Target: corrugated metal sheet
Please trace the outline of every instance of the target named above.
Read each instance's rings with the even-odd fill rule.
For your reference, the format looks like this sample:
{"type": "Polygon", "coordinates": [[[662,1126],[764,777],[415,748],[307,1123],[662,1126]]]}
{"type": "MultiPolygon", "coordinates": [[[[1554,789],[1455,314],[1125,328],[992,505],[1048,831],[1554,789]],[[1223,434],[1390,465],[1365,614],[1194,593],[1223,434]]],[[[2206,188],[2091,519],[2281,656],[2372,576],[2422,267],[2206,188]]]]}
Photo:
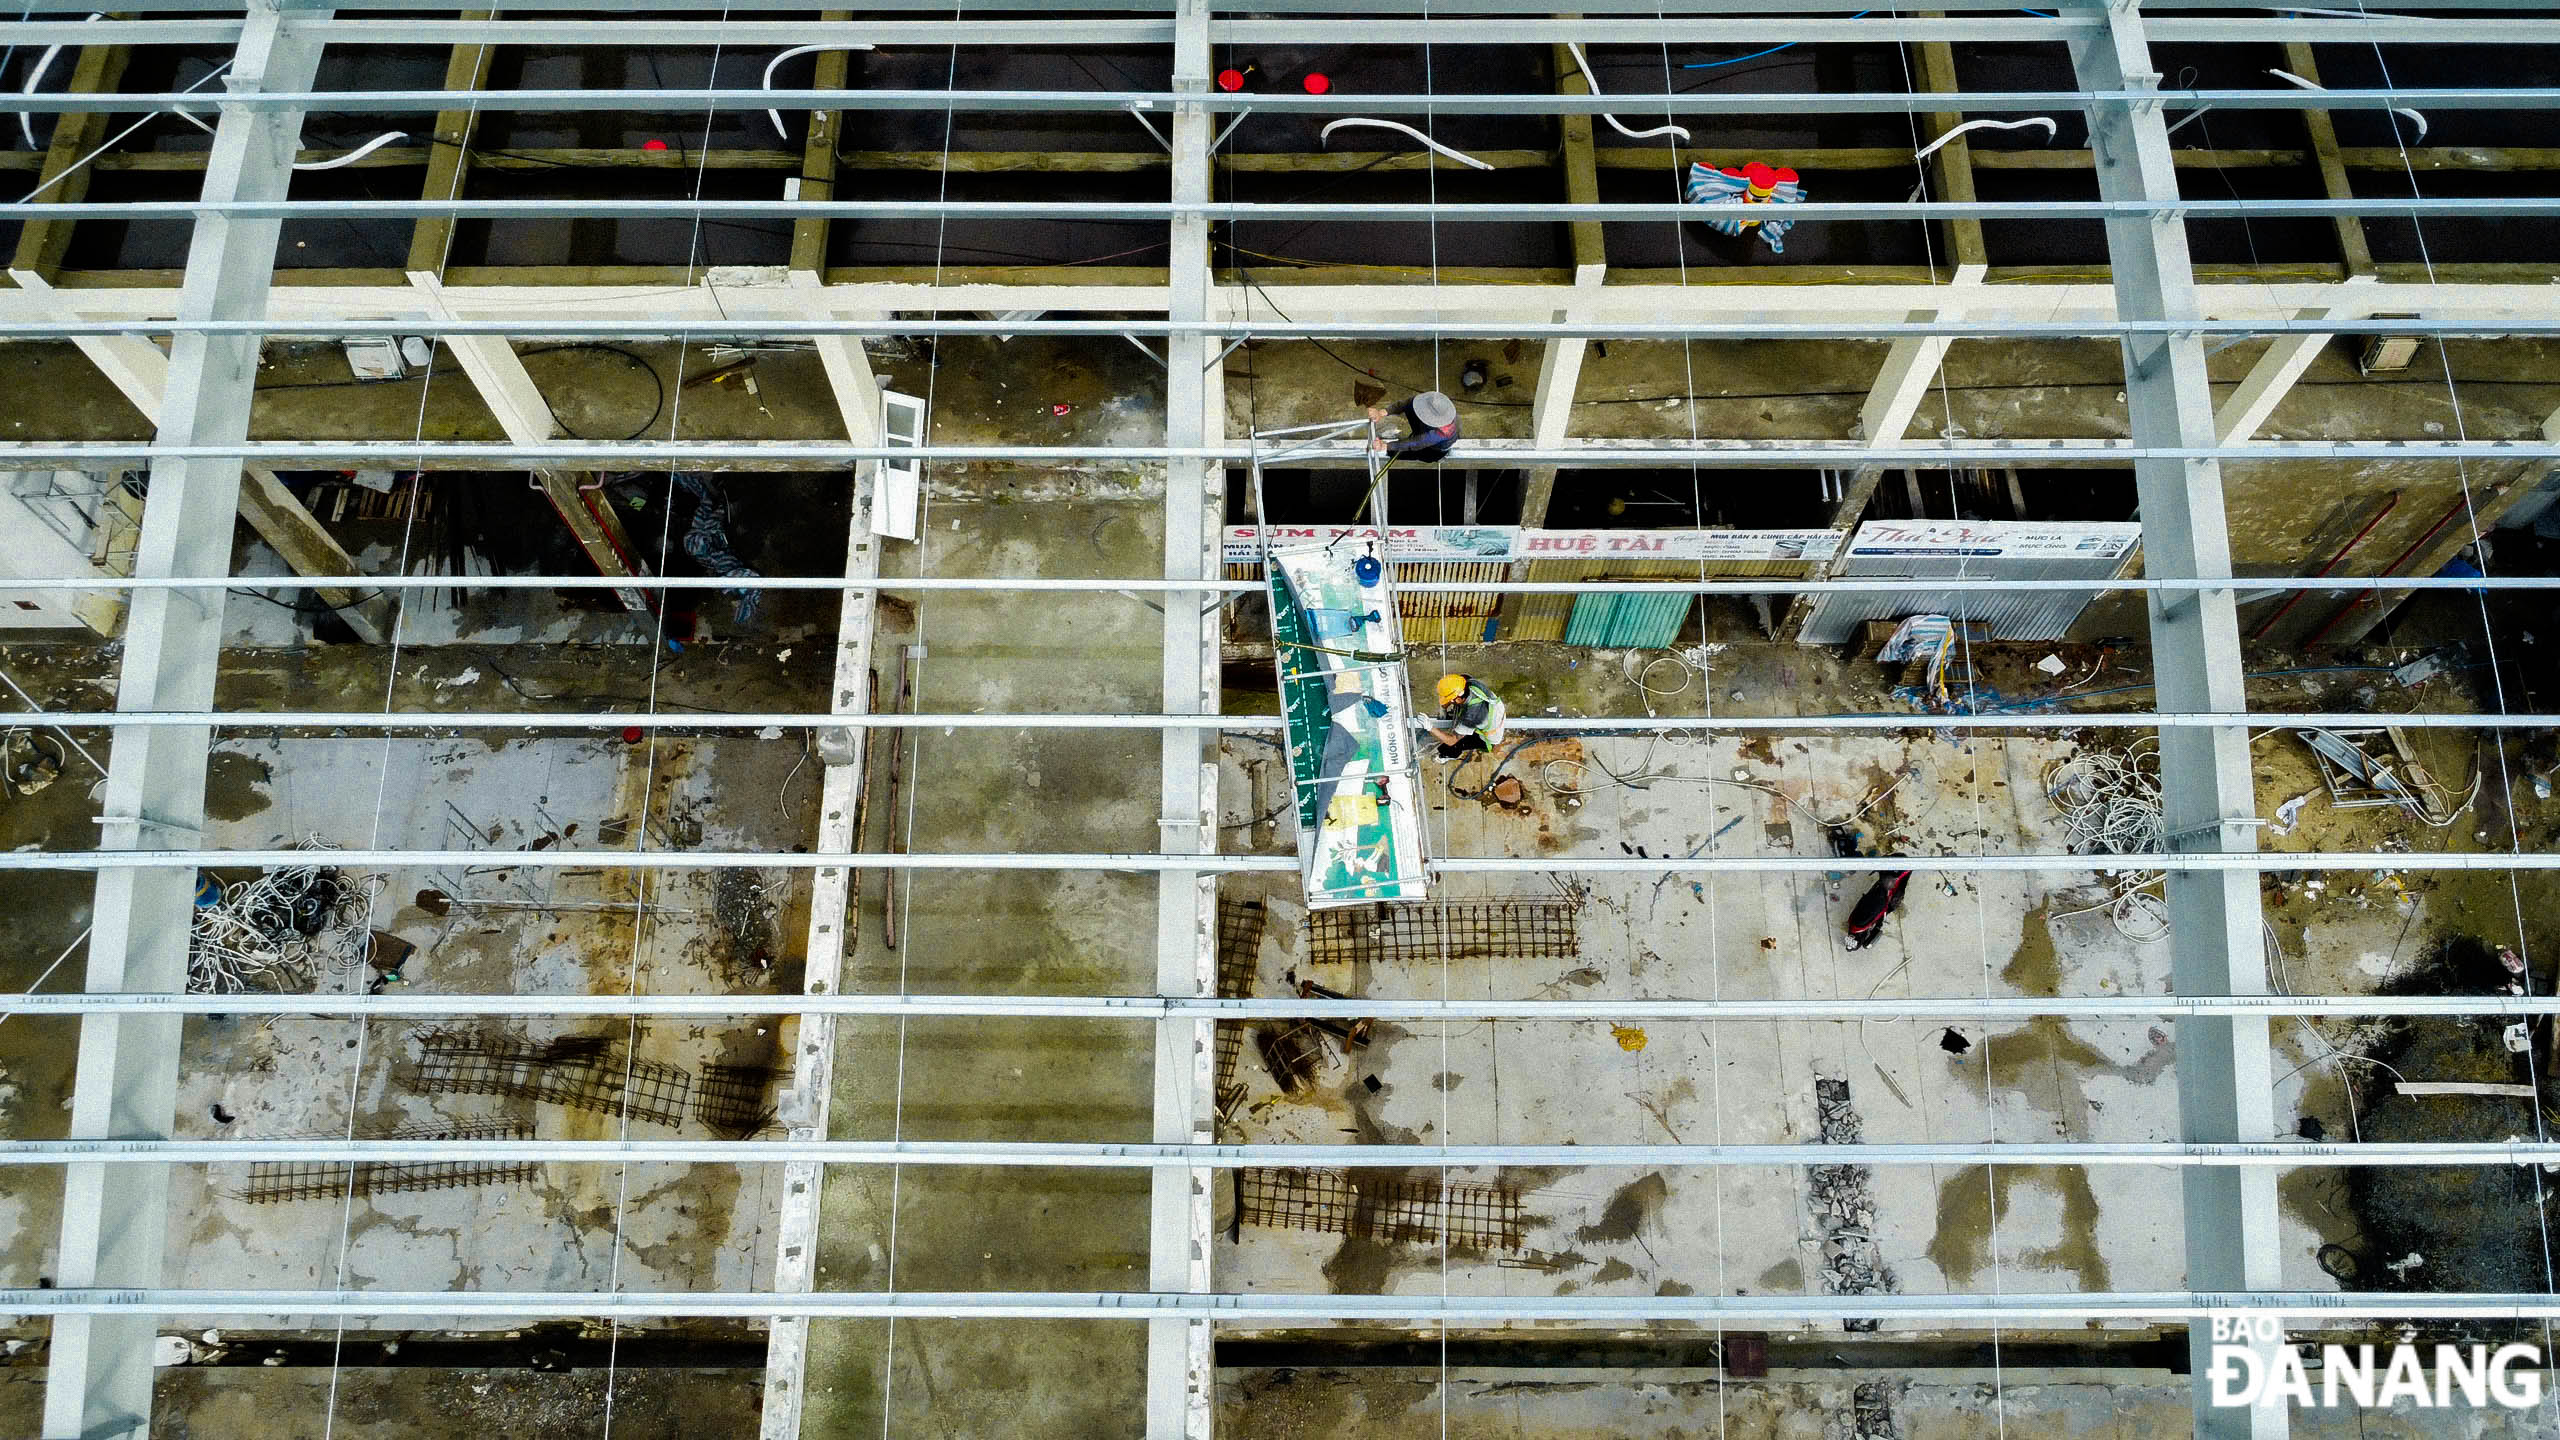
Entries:
{"type": "MultiPolygon", "coordinates": [[[[1614,597],[1555,595],[1524,595],[1502,639],[1616,646],[1668,646],[1686,623],[1693,595],[1624,597],[1641,608],[1621,613],[1615,608],[1585,616],[1585,607],[1614,597]],[[1621,634],[1666,635],[1660,639],[1583,639],[1582,634],[1621,634]]],[[[1530,561],[1524,580],[1558,582],[1620,581],[1650,579],[1689,581],[1705,578],[1802,578],[1811,572],[1811,563],[1799,560],[1719,561],[1575,558],[1530,561]]]]}
{"type": "Polygon", "coordinates": [[[1677,640],[1695,597],[1685,594],[1609,594],[1577,597],[1565,634],[1565,644],[1600,647],[1667,648],[1677,640]]]}
{"type": "Polygon", "coordinates": [[[2023,592],[1991,593],[1932,590],[1930,579],[2108,579],[2138,564],[2139,548],[2122,557],[2026,556],[1844,555],[1832,574],[1835,579],[1879,578],[1896,582],[1873,593],[1841,592],[1820,596],[1799,638],[1805,644],[1843,644],[1853,638],[1865,621],[1938,613],[1989,625],[1992,640],[2038,642],[2061,640],[2096,596],[2095,592],[2023,592]]]}

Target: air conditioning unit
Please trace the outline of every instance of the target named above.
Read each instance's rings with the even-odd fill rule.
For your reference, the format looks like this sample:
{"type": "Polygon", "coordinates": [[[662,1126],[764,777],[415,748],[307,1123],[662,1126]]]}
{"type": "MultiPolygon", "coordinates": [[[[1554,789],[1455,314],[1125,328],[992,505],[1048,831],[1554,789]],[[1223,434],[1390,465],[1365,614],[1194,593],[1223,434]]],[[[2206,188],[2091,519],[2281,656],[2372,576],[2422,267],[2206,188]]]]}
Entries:
{"type": "Polygon", "coordinates": [[[364,337],[348,337],[344,342],[344,351],[354,378],[367,381],[401,379],[405,373],[399,343],[391,336],[368,336],[364,337]]]}
{"type": "MultiPolygon", "coordinates": [[[[2359,356],[2359,369],[2367,375],[2404,371],[2411,365],[2423,337],[2405,334],[2365,337],[2359,356]]],[[[2376,319],[2407,319],[2415,316],[2399,315],[2383,316],[2377,315],[2376,319]]]]}

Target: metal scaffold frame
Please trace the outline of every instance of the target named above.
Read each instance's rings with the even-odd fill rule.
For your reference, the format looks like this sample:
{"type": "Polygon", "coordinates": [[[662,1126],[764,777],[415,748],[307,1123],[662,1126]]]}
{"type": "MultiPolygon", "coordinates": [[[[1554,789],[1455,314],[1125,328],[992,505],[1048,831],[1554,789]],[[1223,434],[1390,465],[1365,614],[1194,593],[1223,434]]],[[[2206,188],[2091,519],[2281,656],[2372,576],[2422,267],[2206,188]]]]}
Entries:
{"type": "MultiPolygon", "coordinates": [[[[189,226],[182,281],[84,285],[24,270],[0,297],[0,338],[74,342],[154,418],[149,441],[0,441],[0,468],[148,466],[151,486],[131,575],[7,578],[0,593],[121,592],[131,605],[114,711],[45,717],[112,736],[99,847],[0,853],[0,870],[93,873],[97,922],[77,993],[0,995],[9,1012],[76,1021],[81,1038],[68,1139],[0,1150],[0,1164],[63,1170],[59,1289],[0,1292],[0,1307],[51,1323],[46,1436],[143,1438],[151,1431],[153,1337],[166,1316],[317,1320],[737,1317],[775,1324],[768,1436],[793,1433],[810,1319],[913,1316],[1144,1321],[1149,1440],[1208,1440],[1218,1322],[1786,1324],[1886,1318],[1964,1326],[2194,1321],[2229,1311],[2378,1319],[2560,1319],[2551,1294],[2299,1293],[2283,1288],[2275,1184],[2287,1169],[2466,1164],[2536,1174],[2560,1155],[2554,1142],[2310,1144],[2275,1134],[2270,1020],[2306,1016],[2558,1016],[2560,997],[2271,994],[2255,890],[2266,871],[2560,870],[2553,853],[2261,853],[2246,744],[2254,728],[2356,725],[2370,716],[2251,710],[2235,610],[2243,593],[2553,589],[2548,578],[2235,577],[2222,498],[2225,462],[2537,463],[2560,458],[2560,414],[2538,438],[2257,439],[2312,351],[2341,333],[2479,339],[2560,335],[2560,302],[2547,282],[2392,274],[2200,282],[2185,227],[2226,219],[2467,221],[2560,216],[2560,198],[2532,195],[2190,199],[2179,190],[2170,111],[2548,113],[2560,89],[2165,88],[2152,58],[2158,45],[2560,46],[2560,24],[2530,0],[2441,0],[2430,17],[2302,12],[2182,17],[2214,0],[2062,4],[2050,15],[1987,4],[1877,17],[1840,0],[1674,0],[1649,18],[1560,19],[1529,0],[1442,0],[1395,14],[1345,0],[1120,0],[1112,18],[1056,19],[1044,0],[985,0],[994,18],[941,18],[931,0],[873,7],[915,18],[730,21],[711,0],[666,0],[638,19],[580,0],[422,20],[397,0],[309,8],[252,0],[236,16],[160,18],[183,0],[136,0],[113,19],[78,20],[89,0],[31,0],[17,45],[229,47],[220,90],[12,95],[28,116],[201,115],[214,129],[192,200],[0,200],[0,221],[189,226]],[[2157,731],[2170,854],[1949,854],[1892,861],[1918,872],[2164,871],[2177,995],[1645,1001],[1217,998],[1216,880],[1298,869],[1295,857],[1220,853],[1215,737],[1279,725],[1278,717],[1222,714],[1216,600],[1259,588],[1220,573],[1225,468],[1257,458],[1228,434],[1223,359],[1240,342],[1472,340],[1557,341],[1526,440],[1467,443],[1517,468],[2131,467],[2141,501],[2143,576],[2100,581],[1951,578],[1933,590],[2123,592],[2146,602],[2159,699],[2145,712],[1512,720],[1529,734],[2157,731]],[[798,995],[186,995],[190,892],[198,867],[307,864],[311,853],[205,844],[206,753],[218,731],[750,731],[776,727],[848,734],[1083,728],[1158,732],[1159,841],[1152,852],[865,853],[843,816],[854,782],[829,774],[830,822],[811,852],[558,849],[506,857],[525,870],[810,869],[819,883],[810,989],[798,995]],[[267,467],[384,464],[410,469],[712,465],[874,471],[881,460],[920,465],[1148,464],[1164,474],[1163,574],[1142,579],[884,578],[861,518],[842,577],[751,577],[737,588],[842,595],[836,704],[822,714],[215,709],[233,518],[267,467]],[[1817,287],[1750,277],[1701,304],[1689,285],[1585,264],[1569,282],[1287,285],[1293,319],[1212,262],[1216,224],[1675,226],[1695,211],[1663,203],[1241,202],[1217,198],[1218,143],[1247,111],[1275,116],[1662,116],[2063,114],[2085,122],[2098,199],[1804,201],[1798,222],[2090,221],[2107,230],[2108,273],[1994,285],[1979,262],[1817,287]],[[2116,1294],[1772,1297],[1231,1294],[1211,1274],[1211,1187],[1218,1172],[1267,1167],[1818,1165],[2145,1165],[2178,1171],[2188,1291],[2116,1294]],[[2179,1136],[2154,1143],[1236,1146],[1213,1143],[1215,1025],[1247,1019],[1855,1022],[1910,1018],[2165,1017],[2178,1025],[2179,1136]],[[313,1140],[222,1143],[173,1139],[182,1020],[196,1015],[998,1017],[1145,1026],[1155,1089],[1145,1143],[841,1141],[815,1120],[774,1141],[313,1140]],[[780,1222],[801,1248],[767,1292],[726,1294],[176,1290],[163,1283],[169,1166],[282,1162],[785,1165],[805,1196],[780,1222]],[[1163,201],[835,199],[832,183],[786,199],[505,199],[315,200],[292,194],[304,116],[449,114],[475,113],[1143,115],[1168,118],[1163,201]],[[822,244],[787,273],[685,272],[681,284],[520,286],[422,270],[382,283],[273,284],[281,225],[325,211],[333,219],[644,219],[867,220],[1152,223],[1170,242],[1161,272],[1077,282],[827,281],[822,244]],[[1147,1289],[1131,1293],[826,1292],[815,1284],[816,1205],[829,1165],[1136,1168],[1149,1172],[1147,1289]],[[1212,82],[1216,45],[1765,44],[2067,45],[2078,87],[2068,91],[1224,94],[1212,82]],[[849,871],[1129,872],[1155,877],[1154,990],[1149,995],[839,994],[849,871]],[[1163,47],[1170,64],[1130,90],[599,88],[316,89],[327,46],[964,47],[1163,47]],[[872,600],[887,591],[1162,596],[1159,713],[867,713],[872,600]],[[890,445],[864,336],[1161,339],[1163,443],[890,445]],[[813,340],[848,419],[846,443],[558,439],[509,342],[813,340]],[[1893,341],[1861,439],[1577,439],[1568,433],[1583,341],[1893,341]],[[249,438],[260,343],[381,333],[445,337],[508,421],[500,442],[249,438]],[[1910,419],[1950,341],[2112,341],[2121,351],[2130,434],[2056,439],[1910,438],[1910,419]],[[2203,369],[2209,345],[2252,337],[2279,342],[2220,413],[2203,369]]],[[[1813,874],[1875,863],[1795,856],[1445,857],[1444,874],[1813,874]]],[[[1693,582],[1403,581],[1415,593],[1801,595],[1871,592],[1873,581],[1697,579],[1693,582]]],[[[449,577],[356,575],[342,554],[259,584],[329,593],[444,589],[449,577]]],[[[2283,1435],[2282,1411],[2211,1409],[2205,1329],[2193,1324],[2199,1435],[2283,1435]]],[[[2560,727],[2552,714],[2417,713],[2397,725],[2501,732],[2560,727]]],[[[474,576],[482,588],[661,590],[663,577],[474,576]]],[[[488,852],[346,849],[340,866],[469,866],[488,852]]],[[[1364,466],[1366,452],[1343,444],[1291,456],[1292,465],[1364,466]]]]}

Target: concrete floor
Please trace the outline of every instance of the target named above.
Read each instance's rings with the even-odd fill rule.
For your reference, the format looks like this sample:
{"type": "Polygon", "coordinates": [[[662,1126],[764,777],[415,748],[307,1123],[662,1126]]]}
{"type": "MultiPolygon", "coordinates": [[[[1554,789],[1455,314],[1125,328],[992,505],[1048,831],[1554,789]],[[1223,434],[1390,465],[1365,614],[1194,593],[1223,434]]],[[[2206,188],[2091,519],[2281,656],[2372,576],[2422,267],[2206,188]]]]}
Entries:
{"type": "MultiPolygon", "coordinates": [[[[829,1176],[823,1198],[819,1286],[850,1289],[1145,1289],[1148,1182],[1138,1173],[848,1167],[829,1176]]],[[[839,1026],[832,1133],[843,1139],[1143,1139],[1150,1128],[1153,1032],[1144,1024],[943,1019],[839,1026]]],[[[812,1325],[807,1433],[928,1431],[984,1436],[1122,1433],[1143,1409],[1143,1331],[1110,1323],[1013,1324],[944,1321],[812,1325]]],[[[860,937],[844,983],[873,992],[1146,993],[1154,982],[1156,897],[1151,876],[926,872],[897,887],[898,947],[884,944],[880,875],[864,877],[860,937]]],[[[897,797],[888,796],[886,754],[874,756],[869,845],[896,835],[912,851],[1154,848],[1159,742],[1144,731],[915,732],[897,797]]],[[[1003,597],[939,591],[923,598],[913,632],[882,635],[877,662],[892,677],[899,644],[923,644],[913,707],[930,711],[1033,710],[1149,711],[1161,704],[1160,616],[1144,602],[1115,594],[1003,597]]],[[[1161,495],[1133,485],[1121,494],[1027,504],[939,495],[927,506],[920,545],[891,555],[918,574],[1128,576],[1161,573],[1161,495]]]]}
{"type": "MultiPolygon", "coordinates": [[[[1981,1033],[1962,1062],[1936,1048],[1937,1026],[1880,1024],[1392,1027],[1309,1096],[1281,1099],[1248,1048],[1236,1132],[1246,1139],[1804,1140],[1818,1133],[1812,1082],[1845,1079],[1869,1140],[2149,1139],[2175,1134],[2174,1037],[2166,1025],[2050,1021],[1981,1033]]],[[[1834,936],[1857,883],[1746,874],[1592,885],[1578,954],[1315,977],[1356,994],[1788,995],[2109,993],[2162,987],[2166,957],[2086,915],[2094,876],[1983,874],[1915,891],[1877,949],[1845,955],[1834,936]]],[[[467,825],[488,849],[591,842],[642,806],[677,823],[651,844],[786,845],[806,841],[816,780],[791,744],[758,739],[376,741],[296,736],[226,742],[216,762],[220,844],[320,834],[345,843],[446,845],[467,825]]],[[[668,705],[810,707],[826,682],[831,618],[813,611],[649,665],[626,619],[521,607],[421,620],[396,675],[376,651],[300,645],[298,622],[236,598],[225,706],[557,708],[610,673],[668,705]]],[[[539,1185],[387,1196],[354,1207],[347,1268],[371,1284],[597,1285],[745,1287],[770,1265],[768,1176],[734,1169],[577,1174],[556,1165],[539,1185]]],[[[1115,1173],[848,1168],[826,1187],[822,1287],[1142,1289],[1146,1276],[1144,1181],[1115,1173]]],[[[1819,1234],[1798,1170],[1484,1175],[1521,1186],[1536,1221],[1522,1257],[1451,1256],[1452,1286],[1515,1293],[1780,1293],[1818,1288],[1819,1234]]],[[[1141,1407],[1142,1337],[1134,1325],[919,1322],[813,1326],[809,1433],[1126,1435],[1141,1407]]],[[[832,1134],[868,1138],[1140,1138],[1148,1128],[1150,1037],[1142,1025],[921,1020],[839,1027],[832,1134]]],[[[2004,1175],[1910,1168],[1871,1175],[1880,1251],[1902,1290],[2147,1288],[2181,1283],[2167,1177],[2126,1167],[2004,1175]]],[[[874,992],[1138,993],[1153,989],[1154,885],[1141,876],[920,875],[896,893],[901,943],[885,944],[883,876],[867,875],[847,982],[874,992]]],[[[426,888],[529,903],[630,899],[631,872],[390,875],[379,922],[426,947],[414,984],[459,990],[796,989],[797,887],[778,897],[771,969],[697,918],[438,917],[413,901],[426,888]]],[[[1152,849],[1158,772],[1152,735],[1048,732],[912,734],[899,795],[875,762],[868,843],[926,849],[1152,849]]],[[[942,592],[882,634],[884,679],[901,643],[922,644],[915,709],[1153,710],[1159,702],[1158,612],[1118,594],[1007,599],[942,592]]],[[[1874,814],[1907,847],[2045,849],[2055,838],[2038,779],[2068,741],[1877,737],[1716,742],[1666,756],[1685,775],[1753,773],[1821,816],[1857,806],[1875,778],[1916,760],[1921,775],[1874,814]]],[[[1573,428],[1582,435],[1845,437],[1882,347],[1620,345],[1590,359],[1573,428]]],[[[1160,572],[1161,490],[1131,466],[1029,472],[957,466],[935,477],[923,543],[890,551],[912,573],[1143,576],[1160,572]]],[[[188,1133],[306,1133],[495,1111],[497,1102],[401,1093],[406,1034],[327,1023],[189,1027],[188,1133]]],[[[939,439],[1151,443],[1161,376],[1129,347],[1026,339],[880,354],[885,384],[936,397],[939,439]]],[[[2296,988],[2356,990],[2391,982],[2452,932],[2549,953],[2552,884],[2345,878],[2270,886],[2267,910],[2296,988]]],[[[1760,791],[1687,784],[1601,791],[1570,807],[1531,764],[1532,812],[1512,817],[1437,796],[1434,843],[1445,853],[1592,854],[1819,850],[1818,828],[1760,791]]],[[[1852,1401],[1846,1381],[1784,1379],[1719,1393],[1692,1380],[1536,1381],[1486,1374],[1447,1389],[1452,1435],[1817,1434],[1852,1401]]],[[[572,433],[798,438],[840,433],[813,356],[767,355],[744,384],[675,385],[704,361],[645,346],[534,357],[572,433]]],[[[2560,349],[2455,344],[2460,414],[2420,369],[2392,387],[2357,385],[2343,351],[2326,353],[2268,428],[2284,436],[2527,435],[2560,400],[2560,349]]],[[[2104,346],[1958,347],[1913,433],[2119,434],[2118,361],[2104,346]]],[[[2303,497],[2406,491],[2369,550],[2387,557],[2441,512],[2454,468],[2298,466],[2232,474],[2235,552],[2245,569],[2302,569],[2336,525],[2303,497]]],[[[262,402],[258,434],[494,438],[495,425],[451,373],[425,387],[339,387],[333,352],[277,352],[262,402]]],[[[1221,1424],[1236,1435],[1435,1433],[1439,1378],[1303,1370],[1222,1377],[1221,1424]]],[[[320,1206],[212,1204],[226,1176],[182,1172],[173,1237],[179,1284],[328,1283],[338,1258],[307,1242],[320,1206]]],[[[1228,360],[1231,430],[1340,416],[1358,380],[1452,374],[1472,349],[1266,344],[1228,360]]],[[[1248,1227],[1214,1257],[1220,1288],[1421,1290],[1440,1283],[1437,1249],[1248,1227]]],[[[1719,713],[1883,709],[1883,676],[1826,655],[1754,643],[1740,610],[1709,614],[1719,713]]],[[[1523,713],[1640,714],[1617,654],[1500,646],[1427,658],[1492,675],[1523,713]]],[[[2006,1419],[2026,1433],[2180,1433],[2181,1385],[2006,1385],[2006,1419]]],[[[309,1406],[309,1372],[173,1374],[170,1435],[240,1434],[309,1406]]],[[[59,1134],[72,1026],[19,1017],[0,1029],[0,1121],[27,1138],[59,1134]]],[[[2445,833],[2320,810],[2280,846],[2505,847],[2507,818],[2546,845],[2552,816],[2520,788],[2445,833]]],[[[5,346],[0,373],[49,393],[48,435],[128,437],[140,419],[63,347],[5,346]]],[[[0,955],[22,983],[86,921],[87,885],[26,884],[0,912],[0,955]]],[[[59,1214],[48,1171],[0,1171],[0,1267],[12,1284],[44,1274],[59,1214]]],[[[2319,1175],[2286,1183],[2287,1283],[2328,1286],[2312,1252],[2361,1233],[2352,1200],[2319,1175]]],[[[11,669],[50,702],[98,703],[113,685],[109,649],[12,650],[11,669]]],[[[0,844],[64,847],[94,834],[85,795],[66,784],[0,808],[0,844]]],[[[2283,1104],[2340,1128],[2356,1099],[2300,1028],[2282,1034],[2283,1104]]],[[[394,1437],[421,1406],[513,1433],[465,1374],[425,1391],[382,1390],[362,1433],[394,1437]]],[[[690,1068],[762,1054],[753,1018],[728,1027],[647,1026],[640,1053],[690,1068]]],[[[1970,1380],[1900,1393],[1906,1434],[1981,1434],[1982,1389],[1970,1380]]],[[[1221,799],[1237,823],[1270,808],[1260,746],[1227,745],[1221,799]]],[[[701,1435],[745,1411],[726,1373],[658,1402],[701,1435]]],[[[2260,704],[2372,706],[2358,677],[2261,681],[2260,704]]],[[[2299,747],[2277,736],[2259,750],[2262,810],[2309,783],[2299,747]]],[[[1266,985],[1302,961],[1284,884],[1271,891],[1266,985]]],[[[1493,347],[1496,399],[1525,400],[1539,356],[1493,347]]],[[[1469,412],[1470,434],[1525,435],[1525,407],[1469,412]]],[[[599,1116],[525,1107],[546,1134],[595,1134],[599,1116]]],[[[649,897],[670,910],[709,909],[700,885],[676,877],[649,897]]],[[[2469,773],[2468,737],[2429,738],[2439,773],[2469,773]]],[[[1287,826],[1237,824],[1231,846],[1285,850],[1287,826]]],[[[2250,344],[2214,356],[2216,380],[2234,382],[2256,355],[2250,344]]],[[[1625,768],[1644,747],[1618,740],[1579,752],[1625,768]]],[[[561,1415],[594,1414],[599,1394],[554,1388],[561,1415]]],[[[533,1401],[550,1381],[512,1377],[488,1393],[533,1401]]],[[[798,528],[834,544],[840,517],[800,515],[798,528]]]]}

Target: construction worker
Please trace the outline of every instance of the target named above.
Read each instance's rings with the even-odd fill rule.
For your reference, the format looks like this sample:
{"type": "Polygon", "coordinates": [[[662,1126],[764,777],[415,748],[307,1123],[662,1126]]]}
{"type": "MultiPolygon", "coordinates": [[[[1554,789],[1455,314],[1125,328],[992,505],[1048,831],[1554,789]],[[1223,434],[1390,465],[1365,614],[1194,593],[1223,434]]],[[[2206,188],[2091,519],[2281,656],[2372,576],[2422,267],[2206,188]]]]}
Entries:
{"type": "Polygon", "coordinates": [[[1499,697],[1485,685],[1462,673],[1445,673],[1436,684],[1440,724],[1429,726],[1429,732],[1438,743],[1437,754],[1448,760],[1483,751],[1503,741],[1506,710],[1499,697]]]}
{"type": "Polygon", "coordinates": [[[1406,439],[1391,441],[1381,435],[1372,439],[1372,451],[1396,458],[1420,462],[1438,462],[1447,456],[1459,437],[1457,413],[1453,401],[1441,391],[1424,391],[1388,410],[1373,406],[1366,412],[1372,422],[1383,423],[1392,415],[1407,419],[1411,431],[1406,439]]]}

